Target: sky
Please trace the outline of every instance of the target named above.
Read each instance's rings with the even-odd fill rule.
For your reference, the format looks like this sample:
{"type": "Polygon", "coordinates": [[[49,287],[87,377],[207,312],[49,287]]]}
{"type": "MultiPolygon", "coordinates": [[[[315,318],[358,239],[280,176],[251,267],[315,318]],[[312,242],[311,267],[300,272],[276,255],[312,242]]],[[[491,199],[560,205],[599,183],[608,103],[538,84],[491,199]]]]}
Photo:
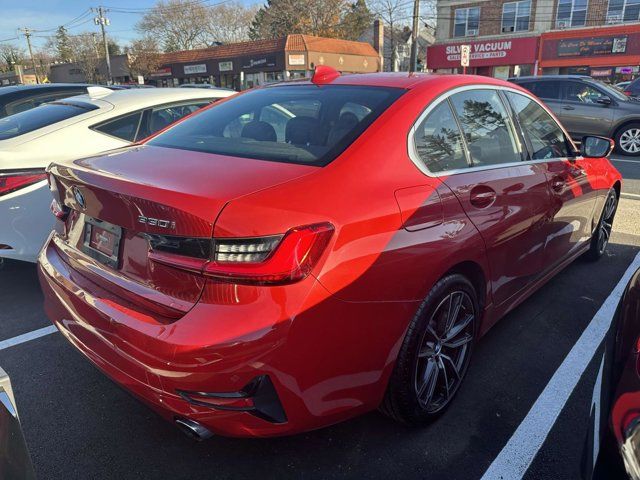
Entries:
{"type": "MultiPolygon", "coordinates": [[[[0,0],[0,42],[9,39],[18,38],[9,42],[26,48],[26,42],[23,35],[17,34],[16,29],[26,27],[39,32],[34,32],[32,39],[35,46],[40,48],[46,41],[46,36],[53,34],[58,26],[67,24],[70,34],[91,31],[99,32],[99,27],[93,24],[94,14],[90,14],[86,11],[91,7],[98,7],[100,1],[74,0],[0,0]]],[[[105,8],[114,8],[106,15],[112,24],[107,28],[107,33],[123,45],[128,43],[136,37],[135,24],[141,17],[144,10],[153,6],[157,0],[103,0],[105,8]],[[129,13],[120,12],[116,9],[129,9],[129,13]]],[[[206,4],[213,5],[220,0],[202,0],[206,4]]],[[[242,3],[249,4],[260,3],[257,1],[243,0],[242,3]]]]}

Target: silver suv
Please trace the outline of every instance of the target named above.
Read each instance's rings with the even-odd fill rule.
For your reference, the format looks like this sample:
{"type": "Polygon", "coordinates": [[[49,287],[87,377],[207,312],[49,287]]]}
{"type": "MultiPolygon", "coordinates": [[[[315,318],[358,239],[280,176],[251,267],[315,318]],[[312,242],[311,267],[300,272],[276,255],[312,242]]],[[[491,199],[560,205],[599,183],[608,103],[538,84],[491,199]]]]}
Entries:
{"type": "Polygon", "coordinates": [[[529,90],[547,104],[575,140],[580,142],[583,136],[590,135],[606,136],[615,140],[617,152],[626,155],[640,155],[640,101],[628,97],[615,88],[586,76],[568,75],[547,75],[549,76],[512,78],[511,81],[529,90]]]}

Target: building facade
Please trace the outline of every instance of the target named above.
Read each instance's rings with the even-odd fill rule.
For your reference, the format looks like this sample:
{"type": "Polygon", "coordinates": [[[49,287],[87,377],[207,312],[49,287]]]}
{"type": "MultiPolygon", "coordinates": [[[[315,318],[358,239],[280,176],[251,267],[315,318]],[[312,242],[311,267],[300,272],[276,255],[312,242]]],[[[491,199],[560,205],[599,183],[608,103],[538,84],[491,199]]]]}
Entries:
{"type": "Polygon", "coordinates": [[[429,69],[444,72],[461,71],[459,51],[461,45],[471,45],[469,73],[505,78],[513,76],[553,73],[590,73],[593,66],[595,75],[615,82],[627,74],[621,72],[637,72],[636,45],[636,32],[640,25],[640,3],[636,0],[483,0],[471,2],[463,0],[438,0],[438,19],[435,45],[429,48],[427,65],[429,69]],[[596,64],[592,64],[592,57],[597,57],[596,64]]]}
{"type": "Polygon", "coordinates": [[[329,65],[343,72],[359,73],[380,71],[381,62],[379,54],[372,46],[366,43],[327,38],[298,34],[294,34],[278,39],[262,40],[215,46],[210,48],[168,53],[163,56],[162,66],[151,75],[151,80],[159,86],[175,86],[186,83],[207,83],[212,85],[240,90],[279,81],[304,77],[309,75],[316,65],[329,65]]]}
{"type": "MultiPolygon", "coordinates": [[[[61,63],[51,65],[50,69],[49,78],[50,82],[55,83],[87,83],[89,80],[78,63],[61,63]]],[[[111,70],[113,82],[117,84],[124,84],[132,82],[131,74],[129,70],[129,59],[127,54],[115,55],[110,56],[111,70]]],[[[106,60],[103,59],[98,66],[96,72],[99,78],[107,79],[107,69],[106,60]]]]}

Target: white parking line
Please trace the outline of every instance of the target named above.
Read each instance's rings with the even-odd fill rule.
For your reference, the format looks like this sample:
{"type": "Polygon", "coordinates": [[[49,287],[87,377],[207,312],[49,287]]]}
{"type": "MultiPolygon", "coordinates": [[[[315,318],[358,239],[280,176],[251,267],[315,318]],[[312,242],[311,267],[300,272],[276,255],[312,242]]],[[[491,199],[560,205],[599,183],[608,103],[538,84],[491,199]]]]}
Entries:
{"type": "Polygon", "coordinates": [[[54,324],[46,327],[42,328],[14,337],[10,338],[6,340],[0,341],[0,350],[1,350],[23,343],[54,333],[58,331],[54,324]]]}
{"type": "Polygon", "coordinates": [[[624,193],[625,192],[621,193],[621,197],[623,198],[640,199],[640,194],[624,193]]]}
{"type": "Polygon", "coordinates": [[[633,260],[616,286],[598,311],[555,373],[526,416],[502,450],[484,474],[481,480],[506,479],[521,479],[527,471],[577,384],[602,342],[611,325],[618,303],[631,276],[640,266],[640,252],[633,260]]]}
{"type": "Polygon", "coordinates": [[[616,162],[633,163],[640,165],[640,160],[621,159],[615,158],[610,158],[610,161],[616,162]]]}

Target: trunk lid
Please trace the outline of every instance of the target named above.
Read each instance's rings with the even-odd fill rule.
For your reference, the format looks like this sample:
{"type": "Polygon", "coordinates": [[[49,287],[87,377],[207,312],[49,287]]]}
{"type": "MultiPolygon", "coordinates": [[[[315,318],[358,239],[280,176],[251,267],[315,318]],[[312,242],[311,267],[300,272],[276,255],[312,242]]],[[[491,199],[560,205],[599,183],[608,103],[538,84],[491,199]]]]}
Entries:
{"type": "Polygon", "coordinates": [[[59,203],[71,209],[65,223],[65,231],[54,242],[66,262],[98,287],[108,290],[120,298],[170,318],[176,318],[188,311],[198,299],[206,282],[203,277],[151,261],[148,256],[153,239],[184,237],[198,239],[205,245],[211,239],[215,220],[228,201],[317,171],[315,167],[232,157],[152,146],[138,146],[123,149],[99,156],[50,166],[52,188],[59,203]],[[116,236],[117,241],[107,239],[103,246],[111,250],[96,253],[95,248],[90,248],[92,231],[99,236],[116,236]],[[114,251],[115,259],[106,258],[109,251],[114,251]]]}

